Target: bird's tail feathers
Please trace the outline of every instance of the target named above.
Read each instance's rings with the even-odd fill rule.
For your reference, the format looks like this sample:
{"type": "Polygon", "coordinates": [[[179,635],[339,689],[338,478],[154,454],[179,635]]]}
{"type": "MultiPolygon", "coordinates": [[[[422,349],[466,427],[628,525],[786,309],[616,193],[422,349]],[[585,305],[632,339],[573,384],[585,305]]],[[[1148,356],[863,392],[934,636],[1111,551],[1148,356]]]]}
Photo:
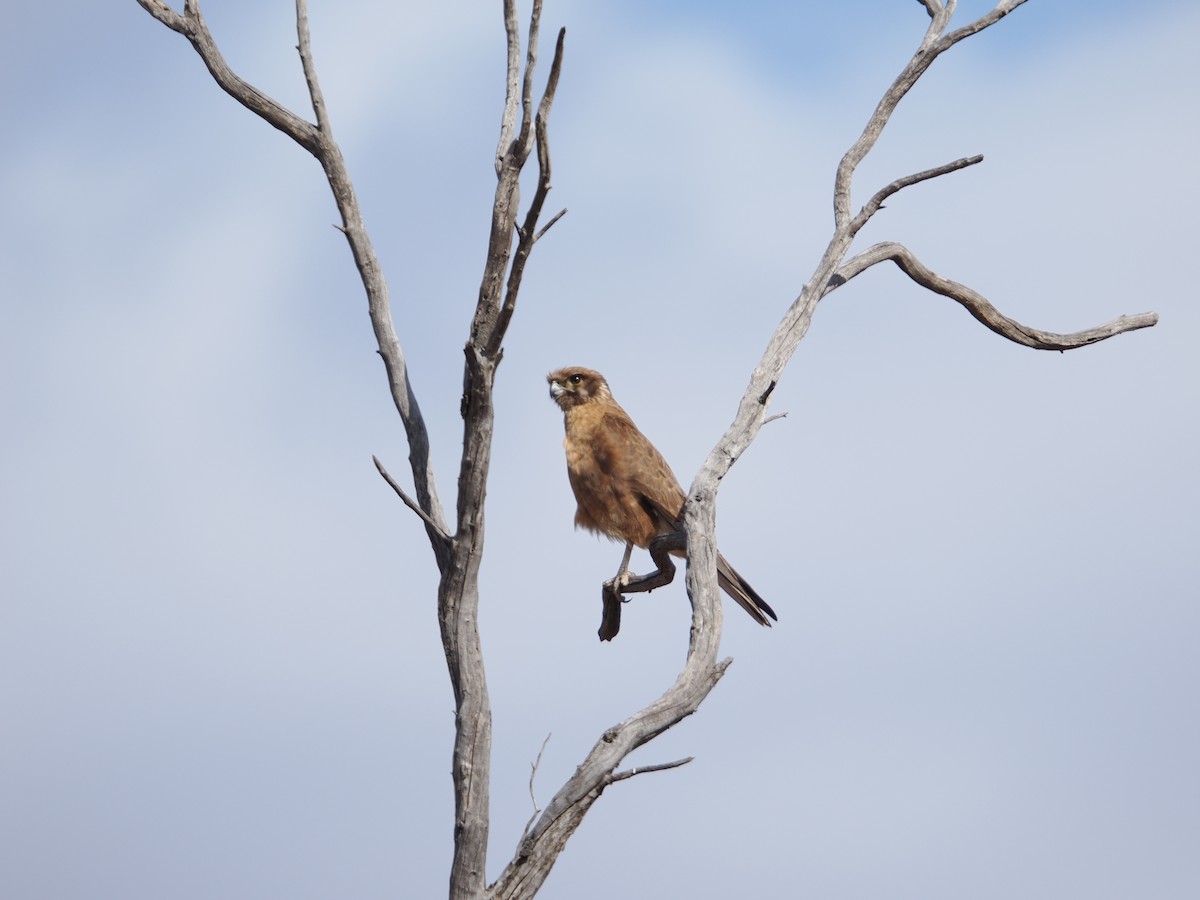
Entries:
{"type": "Polygon", "coordinates": [[[774,611],[737,571],[718,552],[718,580],[721,588],[761,625],[770,626],[770,620],[778,620],[774,611]]]}

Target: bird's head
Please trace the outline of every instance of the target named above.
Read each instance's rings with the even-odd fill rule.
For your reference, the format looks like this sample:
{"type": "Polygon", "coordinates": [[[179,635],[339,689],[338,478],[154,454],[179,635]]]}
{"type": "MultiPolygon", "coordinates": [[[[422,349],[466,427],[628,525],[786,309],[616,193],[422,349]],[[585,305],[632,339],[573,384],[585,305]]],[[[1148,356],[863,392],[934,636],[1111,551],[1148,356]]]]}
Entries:
{"type": "Polygon", "coordinates": [[[596,400],[611,401],[612,396],[604,377],[596,371],[581,367],[568,367],[550,373],[547,377],[551,397],[564,412],[582,404],[596,400]]]}

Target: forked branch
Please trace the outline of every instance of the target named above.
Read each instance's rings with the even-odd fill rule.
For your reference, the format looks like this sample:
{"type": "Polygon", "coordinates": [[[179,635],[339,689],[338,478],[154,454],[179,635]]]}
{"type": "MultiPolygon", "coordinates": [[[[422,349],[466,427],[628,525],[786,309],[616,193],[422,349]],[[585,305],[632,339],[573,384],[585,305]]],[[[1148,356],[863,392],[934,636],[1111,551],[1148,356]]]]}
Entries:
{"type": "MultiPolygon", "coordinates": [[[[963,40],[986,29],[1027,1],[1003,0],[983,16],[954,31],[947,30],[956,5],[955,0],[921,0],[931,21],[916,51],[879,102],[862,131],[838,164],[834,190],[834,230],[828,245],[811,276],[773,334],[739,404],[735,419],[712,451],[690,487],[688,508],[710,505],[722,479],[758,433],[767,417],[766,403],[760,400],[766,390],[777,382],[800,341],[807,332],[817,304],[828,293],[872,265],[889,258],[921,285],[959,302],[991,330],[1021,344],[1039,349],[1072,349],[1156,323],[1158,317],[1153,313],[1125,316],[1101,326],[1065,336],[1027,327],[999,313],[983,296],[965,286],[936,275],[899,244],[881,243],[846,261],[846,257],[857,231],[882,207],[883,201],[903,188],[978,163],[982,157],[969,157],[894,181],[875,193],[856,216],[851,215],[851,190],[858,165],[873,148],[900,101],[940,55],[963,40]]],[[[690,570],[696,563],[697,535],[689,524],[690,570]]],[[[705,583],[703,593],[715,593],[715,584],[705,583]]]]}
{"type": "MultiPolygon", "coordinates": [[[[498,353],[514,312],[527,261],[535,243],[565,214],[564,210],[555,215],[540,231],[536,228],[551,186],[551,159],[547,133],[549,113],[555,96],[561,71],[565,29],[560,29],[555,46],[555,52],[546,88],[538,108],[534,125],[534,133],[539,169],[537,187],[522,224],[517,229],[518,241],[509,270],[503,303],[486,343],[485,353],[491,355],[498,353]]],[[[523,108],[528,116],[528,99],[523,99],[523,108]]],[[[522,166],[528,154],[528,150],[520,157],[522,166]]],[[[528,69],[525,81],[528,88],[528,69]]]]}
{"type": "MultiPolygon", "coordinates": [[[[197,0],[186,0],[183,15],[176,12],[162,0],[136,0],[142,7],[160,22],[189,40],[219,86],[238,102],[276,128],[286,134],[314,155],[319,153],[319,132],[317,127],[298,116],[241,78],[229,67],[219,50],[203,17],[197,0]]],[[[303,5],[302,0],[297,4],[299,9],[303,5]]]]}

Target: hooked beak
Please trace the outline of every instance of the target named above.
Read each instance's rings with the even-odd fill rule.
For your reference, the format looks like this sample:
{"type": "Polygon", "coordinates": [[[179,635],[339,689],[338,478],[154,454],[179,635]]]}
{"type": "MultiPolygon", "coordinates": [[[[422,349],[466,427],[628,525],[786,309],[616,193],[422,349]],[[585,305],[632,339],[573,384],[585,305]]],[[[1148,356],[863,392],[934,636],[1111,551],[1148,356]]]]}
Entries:
{"type": "Polygon", "coordinates": [[[550,395],[553,399],[557,400],[565,391],[562,385],[556,381],[551,381],[549,389],[550,395]]]}

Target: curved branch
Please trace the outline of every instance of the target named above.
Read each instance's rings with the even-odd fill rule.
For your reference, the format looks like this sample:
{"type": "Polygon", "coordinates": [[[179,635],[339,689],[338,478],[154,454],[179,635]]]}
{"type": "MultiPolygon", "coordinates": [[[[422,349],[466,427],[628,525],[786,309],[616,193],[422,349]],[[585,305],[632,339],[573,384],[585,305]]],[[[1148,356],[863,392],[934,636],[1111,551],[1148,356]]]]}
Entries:
{"type": "Polygon", "coordinates": [[[884,242],[873,246],[855,256],[838,269],[832,280],[831,289],[840,286],[880,262],[892,261],[914,281],[929,290],[958,302],[976,319],[997,334],[1019,344],[1036,349],[1065,351],[1093,344],[1119,334],[1155,325],[1158,320],[1157,314],[1150,312],[1121,317],[1090,329],[1069,334],[1058,334],[1033,328],[1001,314],[985,297],[967,286],[939,275],[924,265],[903,245],[893,242],[884,242]]]}

